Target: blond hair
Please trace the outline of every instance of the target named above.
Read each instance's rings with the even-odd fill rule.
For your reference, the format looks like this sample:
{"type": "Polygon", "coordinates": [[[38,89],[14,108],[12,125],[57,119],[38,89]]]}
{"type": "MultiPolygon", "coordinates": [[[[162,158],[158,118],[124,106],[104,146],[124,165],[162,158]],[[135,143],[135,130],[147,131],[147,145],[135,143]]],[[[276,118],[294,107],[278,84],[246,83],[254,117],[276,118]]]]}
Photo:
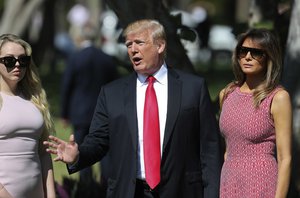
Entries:
{"type": "MultiPolygon", "coordinates": [[[[47,97],[45,91],[42,87],[41,81],[36,67],[31,57],[31,62],[27,69],[24,77],[18,84],[18,89],[24,97],[25,99],[29,100],[39,109],[43,116],[44,120],[44,125],[45,125],[42,139],[45,138],[51,133],[55,133],[54,124],[50,114],[48,100],[47,102],[47,97]]],[[[28,43],[17,36],[12,34],[4,34],[0,36],[0,52],[2,47],[5,43],[12,42],[21,45],[24,49],[26,55],[30,56],[32,55],[32,49],[29,43],[28,43]]],[[[0,110],[2,106],[2,98],[0,94],[0,110]]]]}
{"type": "MultiPolygon", "coordinates": [[[[129,35],[127,34],[138,33],[145,31],[149,31],[151,34],[153,41],[153,43],[158,44],[159,42],[163,42],[167,45],[166,33],[164,27],[158,21],[151,19],[143,19],[139,20],[129,24],[125,29],[123,32],[123,35],[125,38],[129,35]]],[[[166,55],[166,47],[163,53],[164,58],[166,55]]]]}

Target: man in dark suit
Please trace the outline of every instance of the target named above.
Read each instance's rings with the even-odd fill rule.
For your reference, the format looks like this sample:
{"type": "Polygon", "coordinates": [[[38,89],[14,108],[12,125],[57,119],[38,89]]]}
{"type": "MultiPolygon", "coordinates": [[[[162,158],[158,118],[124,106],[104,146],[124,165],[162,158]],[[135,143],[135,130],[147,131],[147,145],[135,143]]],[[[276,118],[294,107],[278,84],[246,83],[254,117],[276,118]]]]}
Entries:
{"type": "MultiPolygon", "coordinates": [[[[51,141],[43,142],[49,147],[46,151],[57,155],[54,161],[62,161],[68,164],[69,173],[73,173],[100,160],[106,155],[110,165],[108,182],[107,197],[122,198],[140,198],[144,197],[163,198],[219,198],[219,180],[221,165],[220,146],[218,128],[207,88],[203,79],[195,75],[184,73],[167,66],[165,62],[166,39],[163,26],[155,20],[139,20],[129,25],[124,32],[129,57],[135,70],[133,74],[103,86],[99,95],[89,134],[82,145],[78,146],[71,135],[69,142],[64,141],[53,136],[49,136],[51,141]],[[154,76],[155,80],[153,85],[155,90],[158,105],[160,150],[159,166],[151,170],[159,174],[150,182],[149,177],[152,173],[147,172],[151,165],[144,165],[148,159],[143,156],[148,156],[145,147],[147,140],[142,133],[149,129],[144,129],[145,121],[144,102],[147,97],[148,76],[154,76]]],[[[148,126],[156,125],[154,119],[148,126]]],[[[157,163],[156,159],[152,158],[153,164],[157,163]]],[[[155,147],[154,143],[150,149],[155,147]]],[[[155,108],[153,104],[153,112],[155,108]]]]}
{"type": "MultiPolygon", "coordinates": [[[[104,53],[96,44],[98,33],[96,27],[89,23],[86,23],[76,35],[74,42],[76,43],[77,49],[68,59],[66,68],[63,75],[61,87],[61,120],[64,127],[72,125],[74,132],[75,141],[79,146],[81,144],[88,133],[99,93],[102,85],[114,80],[118,77],[117,67],[112,57],[104,53]]],[[[92,179],[92,171],[91,166],[80,171],[80,179],[84,180],[86,183],[92,179]]]]}
{"type": "Polygon", "coordinates": [[[102,85],[106,84],[111,81],[115,80],[118,76],[116,65],[112,57],[104,53],[100,48],[95,45],[95,41],[98,35],[96,29],[87,23],[82,29],[77,37],[78,49],[72,54],[68,60],[66,68],[63,75],[61,87],[61,119],[65,124],[69,124],[69,122],[74,126],[75,136],[75,140],[79,145],[83,140],[85,135],[87,135],[94,111],[99,93],[102,85]]]}

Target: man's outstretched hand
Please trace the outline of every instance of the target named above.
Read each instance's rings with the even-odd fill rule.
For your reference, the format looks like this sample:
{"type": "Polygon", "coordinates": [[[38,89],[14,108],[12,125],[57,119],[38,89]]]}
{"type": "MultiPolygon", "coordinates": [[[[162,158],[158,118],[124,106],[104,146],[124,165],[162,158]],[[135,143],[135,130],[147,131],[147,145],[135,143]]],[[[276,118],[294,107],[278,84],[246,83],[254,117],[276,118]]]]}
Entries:
{"type": "Polygon", "coordinates": [[[56,156],[54,159],[54,161],[61,161],[68,164],[72,164],[77,161],[79,154],[78,146],[74,139],[74,134],[70,135],[69,142],[64,141],[54,136],[50,135],[49,137],[49,141],[45,141],[42,143],[48,147],[46,150],[48,153],[56,155],[56,156]]]}

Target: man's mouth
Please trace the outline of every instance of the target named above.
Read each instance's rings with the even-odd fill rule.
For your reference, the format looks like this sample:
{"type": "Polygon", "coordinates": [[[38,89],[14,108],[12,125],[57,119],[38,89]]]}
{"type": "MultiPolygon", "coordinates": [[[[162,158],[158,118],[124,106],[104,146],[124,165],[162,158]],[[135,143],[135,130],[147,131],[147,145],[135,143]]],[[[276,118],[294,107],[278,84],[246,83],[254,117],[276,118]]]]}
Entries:
{"type": "Polygon", "coordinates": [[[142,59],[138,57],[133,57],[132,60],[136,66],[137,65],[140,64],[142,59]]]}

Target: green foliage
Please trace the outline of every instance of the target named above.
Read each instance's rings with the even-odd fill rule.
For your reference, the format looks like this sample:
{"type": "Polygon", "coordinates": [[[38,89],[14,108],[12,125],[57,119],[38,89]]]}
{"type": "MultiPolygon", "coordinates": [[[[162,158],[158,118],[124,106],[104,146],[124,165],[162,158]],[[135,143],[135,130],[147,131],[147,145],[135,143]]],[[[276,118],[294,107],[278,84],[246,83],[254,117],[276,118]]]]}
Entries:
{"type": "Polygon", "coordinates": [[[190,28],[189,28],[185,26],[183,26],[182,28],[181,26],[179,33],[179,37],[185,40],[187,40],[193,42],[196,40],[197,36],[196,32],[190,28]]]}
{"type": "MultiPolygon", "coordinates": [[[[54,172],[55,180],[56,181],[61,184],[62,184],[63,178],[69,178],[74,179],[78,181],[79,179],[79,173],[76,173],[71,175],[70,176],[68,172],[65,164],[61,162],[55,162],[53,161],[54,172]]],[[[62,139],[67,141],[72,133],[72,128],[70,127],[64,128],[59,120],[58,116],[57,118],[56,116],[54,119],[56,131],[56,136],[62,139]]],[[[98,163],[93,166],[93,174],[96,181],[100,181],[100,174],[99,163],[98,163]]],[[[52,159],[56,158],[54,157],[56,156],[52,155],[52,159]]]]}
{"type": "Polygon", "coordinates": [[[179,27],[178,36],[182,39],[187,40],[192,42],[196,40],[197,36],[196,32],[193,29],[186,26],[181,23],[183,17],[181,13],[177,13],[179,14],[172,15],[172,20],[177,27],[179,27]]]}
{"type": "MultiPolygon", "coordinates": [[[[55,180],[56,181],[61,184],[63,180],[64,177],[67,177],[78,180],[79,178],[79,174],[77,173],[70,175],[68,174],[67,169],[65,164],[61,162],[55,162],[53,161],[54,172],[55,180]]],[[[72,133],[72,129],[70,128],[63,128],[63,127],[59,121],[59,118],[55,117],[54,119],[56,131],[56,136],[64,140],[68,140],[71,133],[72,133]]],[[[53,154],[52,156],[53,160],[55,157],[53,154]]],[[[53,102],[55,102],[54,100],[53,102]]]]}
{"type": "Polygon", "coordinates": [[[265,28],[271,30],[275,29],[274,28],[274,22],[272,21],[262,21],[253,25],[253,28],[265,28]]]}
{"type": "Polygon", "coordinates": [[[0,0],[0,18],[2,15],[1,14],[3,13],[4,5],[4,0],[0,0]]]}

